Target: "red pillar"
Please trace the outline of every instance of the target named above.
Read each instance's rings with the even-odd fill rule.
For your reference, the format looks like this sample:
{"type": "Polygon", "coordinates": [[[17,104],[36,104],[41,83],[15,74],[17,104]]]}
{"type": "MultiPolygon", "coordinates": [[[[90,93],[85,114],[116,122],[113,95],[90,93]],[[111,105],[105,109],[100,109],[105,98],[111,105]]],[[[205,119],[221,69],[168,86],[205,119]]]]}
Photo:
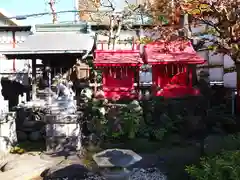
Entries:
{"type": "Polygon", "coordinates": [[[152,94],[154,94],[155,96],[156,92],[156,88],[158,84],[158,75],[157,77],[158,73],[158,70],[156,65],[152,65],[152,94]]]}
{"type": "Polygon", "coordinates": [[[106,73],[107,69],[103,68],[101,69],[102,71],[102,85],[105,86],[106,84],[106,75],[107,71],[106,73]]]}
{"type": "Polygon", "coordinates": [[[192,87],[192,77],[193,75],[192,66],[188,66],[189,70],[189,87],[192,87]]]}

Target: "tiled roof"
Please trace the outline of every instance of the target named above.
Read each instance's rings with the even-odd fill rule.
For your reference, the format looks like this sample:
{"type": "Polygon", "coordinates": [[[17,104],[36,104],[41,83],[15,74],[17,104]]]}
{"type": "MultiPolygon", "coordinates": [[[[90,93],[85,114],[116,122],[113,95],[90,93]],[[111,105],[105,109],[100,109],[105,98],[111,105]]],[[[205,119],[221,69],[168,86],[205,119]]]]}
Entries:
{"type": "Polygon", "coordinates": [[[95,53],[95,57],[94,64],[97,64],[99,67],[102,63],[103,67],[105,65],[118,65],[129,64],[134,65],[141,64],[143,63],[141,58],[140,55],[139,50],[96,50],[95,53]]]}
{"type": "Polygon", "coordinates": [[[166,64],[170,62],[176,62],[192,64],[201,64],[205,62],[205,60],[197,54],[195,50],[193,49],[192,44],[188,41],[173,41],[169,42],[163,41],[157,41],[159,42],[154,42],[146,45],[144,49],[144,59],[147,63],[154,64],[166,64]]]}
{"type": "Polygon", "coordinates": [[[11,49],[8,51],[0,52],[1,53],[5,55],[22,54],[42,54],[63,53],[82,53],[82,51],[87,51],[92,50],[92,49],[94,45],[94,38],[89,34],[82,34],[74,32],[38,32],[32,35],[29,35],[27,39],[17,47],[15,49],[11,49]]]}

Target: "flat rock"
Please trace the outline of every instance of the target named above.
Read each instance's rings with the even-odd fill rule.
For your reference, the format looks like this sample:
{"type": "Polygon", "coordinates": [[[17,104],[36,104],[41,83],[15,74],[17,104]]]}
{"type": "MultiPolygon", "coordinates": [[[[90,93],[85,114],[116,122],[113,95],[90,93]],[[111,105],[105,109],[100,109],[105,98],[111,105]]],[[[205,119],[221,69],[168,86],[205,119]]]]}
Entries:
{"type": "Polygon", "coordinates": [[[73,179],[75,178],[80,179],[84,179],[89,176],[88,175],[89,171],[82,165],[78,164],[74,164],[70,165],[58,165],[54,167],[52,167],[44,171],[41,175],[43,178],[44,179],[59,178],[64,178],[73,179]]]}

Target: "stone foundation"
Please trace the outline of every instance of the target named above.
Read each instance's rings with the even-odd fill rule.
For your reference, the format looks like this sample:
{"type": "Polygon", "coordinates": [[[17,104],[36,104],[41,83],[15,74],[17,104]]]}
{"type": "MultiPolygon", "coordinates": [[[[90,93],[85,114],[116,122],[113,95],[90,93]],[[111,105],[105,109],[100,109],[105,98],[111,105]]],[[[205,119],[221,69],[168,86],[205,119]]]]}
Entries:
{"type": "Polygon", "coordinates": [[[9,152],[11,148],[12,147],[16,145],[17,143],[16,125],[15,120],[15,113],[6,113],[4,116],[3,114],[0,120],[0,151],[5,152],[9,152]]]}

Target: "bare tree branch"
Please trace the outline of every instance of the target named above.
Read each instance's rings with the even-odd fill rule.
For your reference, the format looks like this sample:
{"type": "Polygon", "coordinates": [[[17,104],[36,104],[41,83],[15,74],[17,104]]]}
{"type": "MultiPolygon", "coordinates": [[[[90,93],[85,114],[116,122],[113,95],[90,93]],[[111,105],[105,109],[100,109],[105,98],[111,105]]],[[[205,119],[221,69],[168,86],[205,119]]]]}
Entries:
{"type": "Polygon", "coordinates": [[[115,11],[115,9],[116,9],[111,1],[112,0],[106,0],[108,1],[108,5],[105,4],[100,2],[100,6],[103,7],[109,8],[113,11],[115,11]]]}

